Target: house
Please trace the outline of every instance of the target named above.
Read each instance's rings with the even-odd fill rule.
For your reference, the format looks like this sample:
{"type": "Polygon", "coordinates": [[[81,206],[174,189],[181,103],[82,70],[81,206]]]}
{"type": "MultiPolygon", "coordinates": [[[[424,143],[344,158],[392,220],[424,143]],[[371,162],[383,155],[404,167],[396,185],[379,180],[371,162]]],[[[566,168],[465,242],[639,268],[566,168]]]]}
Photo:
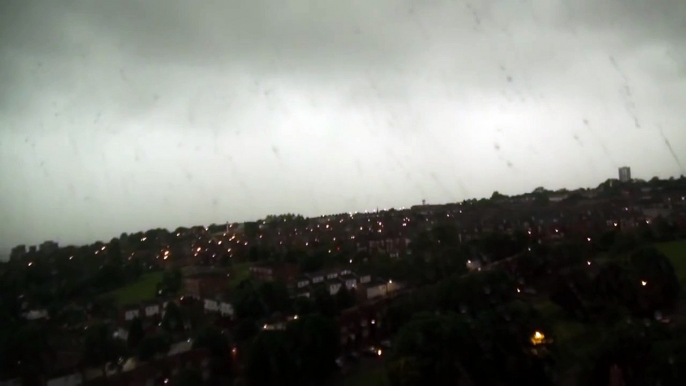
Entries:
{"type": "Polygon", "coordinates": [[[297,279],[297,288],[300,289],[306,287],[310,284],[310,280],[309,278],[305,276],[302,276],[297,279]]]}
{"type": "Polygon", "coordinates": [[[186,296],[190,296],[198,299],[202,299],[210,297],[215,297],[219,295],[227,289],[230,275],[224,272],[214,273],[197,274],[183,278],[183,286],[186,296]]]}
{"type": "Polygon", "coordinates": [[[324,273],[320,272],[316,272],[318,273],[306,274],[305,276],[309,278],[312,284],[315,284],[323,282],[325,277],[324,273]]]}
{"type": "Polygon", "coordinates": [[[249,268],[251,276],[256,279],[262,281],[281,281],[285,283],[289,286],[294,286],[297,280],[299,270],[296,264],[277,264],[273,265],[267,265],[253,266],[249,268]]]}
{"type": "Polygon", "coordinates": [[[114,368],[106,372],[106,379],[103,378],[101,369],[88,369],[84,372],[86,384],[97,386],[101,385],[116,386],[134,386],[165,385],[170,383],[171,379],[183,369],[191,367],[199,369],[204,380],[208,380],[210,373],[209,369],[210,359],[208,349],[192,349],[192,342],[185,341],[173,345],[166,356],[140,363],[134,359],[129,359],[120,370],[114,368]]]}
{"type": "Polygon", "coordinates": [[[234,310],[231,302],[212,299],[204,299],[204,308],[205,312],[212,313],[218,313],[222,316],[227,317],[234,317],[234,310]]]}
{"type": "Polygon", "coordinates": [[[340,280],[345,286],[348,290],[355,288],[357,285],[357,277],[351,273],[347,273],[349,274],[342,275],[340,276],[340,280]]]}
{"type": "Polygon", "coordinates": [[[37,309],[35,310],[31,310],[23,314],[24,318],[28,320],[48,319],[49,317],[48,311],[44,309],[37,309]]]}
{"type": "Polygon", "coordinates": [[[138,317],[140,317],[140,309],[136,308],[131,308],[133,309],[128,309],[124,311],[124,320],[128,322],[138,317]]]}
{"type": "Polygon", "coordinates": [[[308,287],[304,287],[304,288],[296,292],[294,296],[292,297],[301,297],[310,298],[311,293],[308,287]]]}
{"type": "Polygon", "coordinates": [[[161,317],[168,302],[165,300],[155,300],[146,303],[128,306],[121,310],[120,309],[119,321],[128,322],[136,318],[147,319],[145,318],[161,317]]]}
{"type": "Polygon", "coordinates": [[[340,280],[334,279],[330,279],[332,280],[327,280],[326,285],[327,283],[327,288],[328,290],[331,295],[335,295],[339,292],[343,285],[343,284],[340,280]]]}
{"type": "Polygon", "coordinates": [[[218,301],[217,300],[209,299],[205,299],[204,302],[204,308],[205,312],[219,312],[220,310],[220,305],[218,301]]]}
{"type": "Polygon", "coordinates": [[[156,303],[152,303],[145,306],[144,309],[145,317],[151,317],[162,314],[161,313],[161,309],[160,305],[156,303]]]}
{"type": "Polygon", "coordinates": [[[382,281],[376,281],[369,283],[366,287],[366,299],[372,299],[385,296],[387,295],[388,291],[387,283],[382,281]]]}
{"type": "Polygon", "coordinates": [[[222,316],[233,317],[234,315],[234,310],[232,304],[228,302],[221,302],[220,305],[219,311],[222,316]]]}

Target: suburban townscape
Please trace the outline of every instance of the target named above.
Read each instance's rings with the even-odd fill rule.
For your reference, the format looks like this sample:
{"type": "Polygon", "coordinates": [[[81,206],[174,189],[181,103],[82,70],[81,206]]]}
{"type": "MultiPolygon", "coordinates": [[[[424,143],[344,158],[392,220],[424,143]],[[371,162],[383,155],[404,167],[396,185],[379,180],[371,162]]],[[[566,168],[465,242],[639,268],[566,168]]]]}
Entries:
{"type": "Polygon", "coordinates": [[[684,345],[686,341],[686,298],[681,286],[686,281],[686,178],[638,180],[631,177],[630,168],[621,168],[618,179],[610,179],[593,188],[551,191],[542,188],[512,197],[495,192],[491,197],[446,204],[423,203],[407,208],[389,208],[308,218],[294,214],[276,215],[255,221],[139,231],[81,246],[63,246],[49,240],[37,246],[16,245],[8,261],[0,264],[1,385],[410,385],[586,384],[591,385],[683,384],[686,380],[684,345]]]}

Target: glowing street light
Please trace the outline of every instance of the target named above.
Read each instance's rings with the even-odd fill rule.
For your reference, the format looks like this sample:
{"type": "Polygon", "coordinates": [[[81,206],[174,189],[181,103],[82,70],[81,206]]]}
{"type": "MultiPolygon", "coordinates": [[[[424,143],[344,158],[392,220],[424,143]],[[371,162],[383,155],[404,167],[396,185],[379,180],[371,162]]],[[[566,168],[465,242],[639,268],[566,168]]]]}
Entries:
{"type": "Polygon", "coordinates": [[[535,332],[531,338],[531,340],[532,344],[537,345],[538,345],[542,344],[545,338],[545,335],[542,333],[538,331],[535,331],[535,332]]]}
{"type": "Polygon", "coordinates": [[[642,286],[646,286],[647,285],[647,281],[642,280],[641,283],[642,286]]]}

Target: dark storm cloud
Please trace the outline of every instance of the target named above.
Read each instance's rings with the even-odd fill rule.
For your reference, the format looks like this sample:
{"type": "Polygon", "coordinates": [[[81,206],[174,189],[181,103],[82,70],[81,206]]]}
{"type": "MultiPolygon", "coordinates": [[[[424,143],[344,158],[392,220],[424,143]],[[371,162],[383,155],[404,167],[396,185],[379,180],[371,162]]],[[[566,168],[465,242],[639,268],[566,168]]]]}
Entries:
{"type": "Polygon", "coordinates": [[[637,176],[680,174],[686,148],[686,46],[686,2],[675,0],[396,1],[236,0],[232,1],[128,0],[4,0],[0,2],[0,178],[8,182],[0,203],[1,247],[53,238],[66,242],[83,242],[149,227],[250,219],[279,211],[313,214],[417,203],[423,198],[435,203],[493,192],[516,193],[544,185],[552,188],[593,185],[615,174],[617,165],[630,164],[637,176]]]}

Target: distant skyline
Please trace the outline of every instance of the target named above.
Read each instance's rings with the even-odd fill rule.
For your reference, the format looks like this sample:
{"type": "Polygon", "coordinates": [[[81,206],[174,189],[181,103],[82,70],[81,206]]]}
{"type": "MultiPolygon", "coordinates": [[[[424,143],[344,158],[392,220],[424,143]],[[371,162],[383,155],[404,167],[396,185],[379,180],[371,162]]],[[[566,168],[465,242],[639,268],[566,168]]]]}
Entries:
{"type": "Polygon", "coordinates": [[[307,216],[429,203],[443,203],[490,196],[494,190],[509,195],[529,192],[540,185],[549,189],[591,187],[618,175],[619,166],[630,166],[634,179],[686,175],[686,2],[681,0],[621,0],[425,1],[235,0],[231,2],[166,0],[4,0],[0,2],[0,219],[0,256],[17,244],[33,245],[49,239],[65,244],[83,244],[141,230],[258,219],[269,214],[299,213],[307,216]]]}

